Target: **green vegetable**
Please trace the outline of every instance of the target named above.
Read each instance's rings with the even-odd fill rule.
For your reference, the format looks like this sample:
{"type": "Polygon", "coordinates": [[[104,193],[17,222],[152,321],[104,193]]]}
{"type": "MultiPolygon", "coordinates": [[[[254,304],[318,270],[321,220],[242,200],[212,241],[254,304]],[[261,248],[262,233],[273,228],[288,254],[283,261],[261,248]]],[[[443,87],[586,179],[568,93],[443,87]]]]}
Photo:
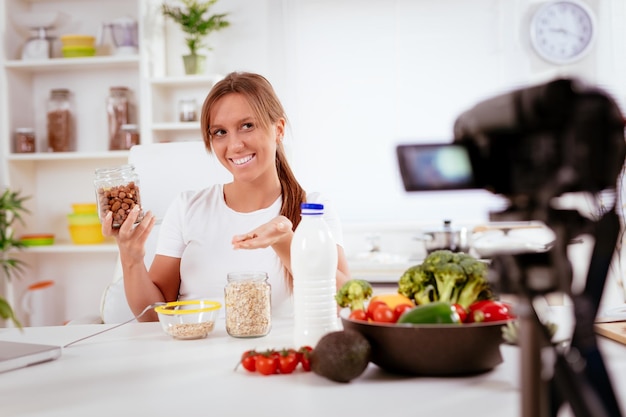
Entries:
{"type": "Polygon", "coordinates": [[[411,299],[415,300],[416,304],[425,304],[435,300],[437,296],[436,291],[436,283],[432,274],[428,272],[422,264],[408,268],[401,277],[398,284],[398,292],[403,295],[411,299]]]}
{"type": "Polygon", "coordinates": [[[350,307],[351,311],[358,310],[365,310],[365,303],[373,294],[373,290],[371,284],[367,281],[359,279],[351,279],[342,286],[335,296],[336,301],[340,307],[350,307]]]}
{"type": "Polygon", "coordinates": [[[427,304],[419,305],[407,311],[401,315],[396,323],[425,324],[460,324],[461,322],[460,318],[455,308],[450,303],[444,302],[432,302],[427,304]]]}
{"type": "Polygon", "coordinates": [[[467,309],[475,301],[494,298],[487,277],[488,268],[486,264],[470,255],[461,252],[457,253],[447,250],[437,250],[429,254],[421,264],[413,266],[406,270],[400,278],[398,285],[398,292],[414,300],[419,305],[425,304],[437,301],[447,302],[451,304],[458,304],[467,309]]]}

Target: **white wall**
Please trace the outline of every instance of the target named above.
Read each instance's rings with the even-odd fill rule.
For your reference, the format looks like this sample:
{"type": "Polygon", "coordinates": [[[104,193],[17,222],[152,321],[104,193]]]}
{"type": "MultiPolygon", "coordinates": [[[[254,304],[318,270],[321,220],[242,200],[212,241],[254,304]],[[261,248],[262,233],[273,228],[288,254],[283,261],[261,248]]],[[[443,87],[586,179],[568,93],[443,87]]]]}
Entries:
{"type": "Polygon", "coordinates": [[[221,67],[222,72],[238,69],[264,72],[273,83],[284,101],[291,120],[292,136],[289,142],[293,166],[306,188],[331,194],[345,222],[439,222],[444,218],[472,221],[486,219],[489,209],[500,207],[502,200],[485,192],[419,193],[407,194],[402,188],[395,157],[395,145],[409,142],[450,141],[452,125],[458,114],[485,98],[512,88],[545,81],[557,76],[576,76],[607,87],[623,96],[625,87],[621,85],[625,64],[623,43],[610,37],[615,33],[623,35],[618,16],[626,17],[620,0],[587,0],[598,17],[599,34],[595,49],[582,61],[566,67],[556,67],[539,60],[529,48],[527,23],[538,2],[526,0],[309,0],[267,0],[265,8],[257,4],[252,10],[239,7],[237,1],[220,1],[222,9],[233,9],[237,24],[222,33],[214,54],[232,65],[221,67]],[[261,20],[268,28],[266,33],[252,34],[249,27],[262,28],[261,20]]]}

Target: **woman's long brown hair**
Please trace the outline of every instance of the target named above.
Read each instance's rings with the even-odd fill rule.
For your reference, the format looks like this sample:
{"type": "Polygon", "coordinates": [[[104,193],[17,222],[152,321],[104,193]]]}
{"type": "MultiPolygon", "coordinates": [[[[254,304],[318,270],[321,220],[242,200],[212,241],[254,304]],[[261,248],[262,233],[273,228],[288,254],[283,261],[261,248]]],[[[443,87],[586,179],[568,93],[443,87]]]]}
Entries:
{"type": "MultiPolygon", "coordinates": [[[[208,152],[212,152],[210,129],[211,124],[210,112],[214,104],[221,98],[229,94],[238,93],[245,97],[252,108],[256,117],[260,122],[262,128],[269,129],[271,125],[281,119],[287,120],[285,111],[272,86],[267,79],[260,75],[247,72],[232,72],[215,84],[204,101],[201,114],[201,129],[204,142],[208,152]]],[[[288,163],[283,144],[279,141],[275,158],[275,163],[281,186],[282,196],[282,205],[279,213],[286,217],[292,222],[294,231],[300,221],[300,204],[306,201],[306,193],[295,177],[288,163]]],[[[286,274],[290,289],[292,285],[291,274],[286,274]]]]}

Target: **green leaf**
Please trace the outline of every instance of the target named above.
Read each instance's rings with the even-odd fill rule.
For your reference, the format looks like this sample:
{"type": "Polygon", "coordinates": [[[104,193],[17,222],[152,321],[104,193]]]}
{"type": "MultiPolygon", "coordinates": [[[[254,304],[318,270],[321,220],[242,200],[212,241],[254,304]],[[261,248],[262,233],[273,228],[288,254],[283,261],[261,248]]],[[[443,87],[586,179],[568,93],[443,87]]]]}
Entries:
{"type": "Polygon", "coordinates": [[[6,300],[1,297],[0,298],[0,317],[6,320],[12,320],[12,321],[15,325],[17,327],[21,329],[22,325],[15,315],[11,307],[6,300]]]}
{"type": "Polygon", "coordinates": [[[185,41],[192,55],[197,54],[197,51],[202,48],[211,49],[203,40],[212,32],[220,30],[230,26],[230,22],[226,19],[227,13],[209,15],[209,9],[219,0],[209,0],[205,1],[193,0],[179,0],[184,7],[176,6],[172,6],[167,3],[162,3],[162,11],[163,15],[170,18],[181,26],[181,30],[187,34],[185,41]]]}
{"type": "MultiPolygon", "coordinates": [[[[9,282],[14,277],[18,277],[24,270],[25,263],[18,259],[13,258],[9,255],[12,250],[21,249],[25,246],[23,242],[15,238],[13,226],[16,222],[24,223],[22,215],[30,212],[23,204],[29,197],[21,195],[20,191],[14,191],[8,188],[0,195],[0,271],[9,282]]],[[[6,300],[0,297],[0,317],[12,320],[16,326],[21,328],[21,325],[15,316],[13,310],[6,300]]]]}

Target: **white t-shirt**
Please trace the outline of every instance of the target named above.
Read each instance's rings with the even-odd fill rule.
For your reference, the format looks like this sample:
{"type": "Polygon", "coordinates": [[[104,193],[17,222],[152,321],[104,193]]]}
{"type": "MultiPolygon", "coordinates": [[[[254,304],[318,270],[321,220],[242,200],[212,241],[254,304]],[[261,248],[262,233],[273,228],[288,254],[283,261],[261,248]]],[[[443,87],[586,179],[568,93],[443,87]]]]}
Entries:
{"type": "MultiPolygon", "coordinates": [[[[228,273],[240,271],[264,271],[268,273],[272,291],[272,310],[278,314],[289,314],[292,309],[292,304],[282,263],[272,248],[256,249],[252,250],[242,249],[234,250],[231,243],[233,236],[246,233],[278,216],[282,202],[281,196],[269,207],[249,213],[239,213],[228,207],[224,201],[223,184],[217,184],[200,191],[190,191],[181,193],[168,208],[160,228],[156,249],[157,254],[181,259],[181,284],[179,292],[179,299],[195,299],[205,297],[222,300],[228,273]]],[[[324,204],[324,217],[338,245],[343,245],[343,237],[340,222],[330,201],[324,198],[318,193],[307,194],[307,202],[324,204]]]]}

